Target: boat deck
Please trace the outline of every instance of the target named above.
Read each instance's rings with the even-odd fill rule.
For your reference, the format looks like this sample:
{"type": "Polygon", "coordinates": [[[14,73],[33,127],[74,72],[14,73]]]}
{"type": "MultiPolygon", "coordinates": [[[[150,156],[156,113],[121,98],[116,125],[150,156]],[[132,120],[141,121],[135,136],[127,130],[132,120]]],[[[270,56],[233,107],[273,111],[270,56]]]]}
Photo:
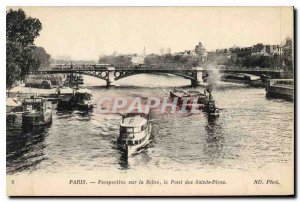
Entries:
{"type": "Polygon", "coordinates": [[[133,116],[125,117],[122,122],[121,125],[125,127],[137,127],[145,124],[148,121],[145,118],[140,115],[135,115],[137,116],[133,116]]]}

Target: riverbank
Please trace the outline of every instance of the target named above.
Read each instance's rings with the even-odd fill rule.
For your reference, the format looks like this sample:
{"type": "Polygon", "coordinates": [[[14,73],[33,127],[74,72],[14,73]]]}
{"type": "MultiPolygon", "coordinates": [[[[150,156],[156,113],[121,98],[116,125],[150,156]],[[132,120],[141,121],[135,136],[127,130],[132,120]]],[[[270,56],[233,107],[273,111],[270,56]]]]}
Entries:
{"type": "MultiPolygon", "coordinates": [[[[56,88],[48,89],[33,88],[29,87],[25,87],[25,84],[21,84],[17,86],[16,86],[9,90],[6,90],[6,97],[30,97],[31,95],[45,97],[57,97],[58,93],[56,88]]],[[[71,94],[73,93],[73,89],[69,87],[64,87],[60,88],[60,93],[63,94],[71,94]]]]}

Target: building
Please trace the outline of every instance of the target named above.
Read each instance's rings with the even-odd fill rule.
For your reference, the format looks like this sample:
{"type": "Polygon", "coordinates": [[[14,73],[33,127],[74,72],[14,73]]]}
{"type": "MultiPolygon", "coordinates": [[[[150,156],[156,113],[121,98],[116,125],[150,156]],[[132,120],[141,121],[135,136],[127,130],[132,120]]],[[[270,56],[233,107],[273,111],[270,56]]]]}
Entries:
{"type": "Polygon", "coordinates": [[[131,61],[133,64],[134,65],[144,64],[144,59],[146,58],[142,55],[134,54],[132,55],[131,56],[131,61]]]}
{"type": "Polygon", "coordinates": [[[252,51],[251,55],[253,56],[253,55],[270,56],[281,56],[283,53],[283,48],[279,45],[269,45],[257,44],[252,47],[252,51]]]}
{"type": "Polygon", "coordinates": [[[206,50],[200,41],[195,47],[195,48],[194,52],[199,56],[201,61],[205,61],[203,60],[207,59],[207,55],[206,50]]]}

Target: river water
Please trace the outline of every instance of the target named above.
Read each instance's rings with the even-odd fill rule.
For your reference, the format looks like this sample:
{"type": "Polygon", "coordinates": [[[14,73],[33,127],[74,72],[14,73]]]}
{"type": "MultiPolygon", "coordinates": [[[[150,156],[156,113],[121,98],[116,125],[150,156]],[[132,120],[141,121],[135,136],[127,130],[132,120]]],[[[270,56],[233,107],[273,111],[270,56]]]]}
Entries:
{"type": "MultiPolygon", "coordinates": [[[[191,169],[237,169],[244,171],[260,168],[271,168],[275,165],[292,163],[293,159],[293,120],[294,114],[293,103],[279,99],[269,99],[265,97],[265,90],[261,88],[255,88],[240,84],[218,82],[218,86],[214,89],[213,94],[217,105],[221,110],[219,118],[209,118],[204,113],[192,114],[175,114],[152,112],[153,126],[151,141],[146,148],[139,153],[127,158],[116,148],[116,142],[119,132],[119,123],[122,116],[115,114],[102,114],[94,110],[88,113],[77,111],[57,112],[54,105],[52,125],[46,128],[26,133],[19,130],[7,130],[7,174],[32,173],[66,173],[70,174],[87,171],[115,171],[127,172],[141,169],[187,171],[191,169]]],[[[115,96],[142,97],[155,96],[164,97],[169,95],[169,89],[175,86],[180,86],[188,90],[190,81],[176,76],[168,75],[135,75],[116,82],[118,86],[107,89],[103,86],[106,82],[92,77],[84,76],[85,86],[91,90],[95,100],[108,96],[115,96]]],[[[197,88],[203,90],[202,86],[197,88]]]]}

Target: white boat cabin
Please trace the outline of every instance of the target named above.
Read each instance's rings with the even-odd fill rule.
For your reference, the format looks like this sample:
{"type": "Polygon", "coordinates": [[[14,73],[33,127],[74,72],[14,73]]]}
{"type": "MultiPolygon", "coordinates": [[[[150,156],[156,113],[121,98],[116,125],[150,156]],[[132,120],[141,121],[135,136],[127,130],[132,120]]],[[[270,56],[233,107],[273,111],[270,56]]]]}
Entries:
{"type": "Polygon", "coordinates": [[[131,115],[126,115],[122,120],[120,124],[120,134],[121,144],[133,145],[140,144],[143,142],[146,137],[145,133],[147,129],[148,125],[148,120],[146,115],[144,114],[129,114],[131,115]]]}
{"type": "Polygon", "coordinates": [[[46,101],[44,98],[36,97],[34,98],[25,98],[23,102],[23,108],[24,112],[28,112],[32,113],[39,112],[44,112],[42,111],[46,110],[47,106],[46,101]]]}

